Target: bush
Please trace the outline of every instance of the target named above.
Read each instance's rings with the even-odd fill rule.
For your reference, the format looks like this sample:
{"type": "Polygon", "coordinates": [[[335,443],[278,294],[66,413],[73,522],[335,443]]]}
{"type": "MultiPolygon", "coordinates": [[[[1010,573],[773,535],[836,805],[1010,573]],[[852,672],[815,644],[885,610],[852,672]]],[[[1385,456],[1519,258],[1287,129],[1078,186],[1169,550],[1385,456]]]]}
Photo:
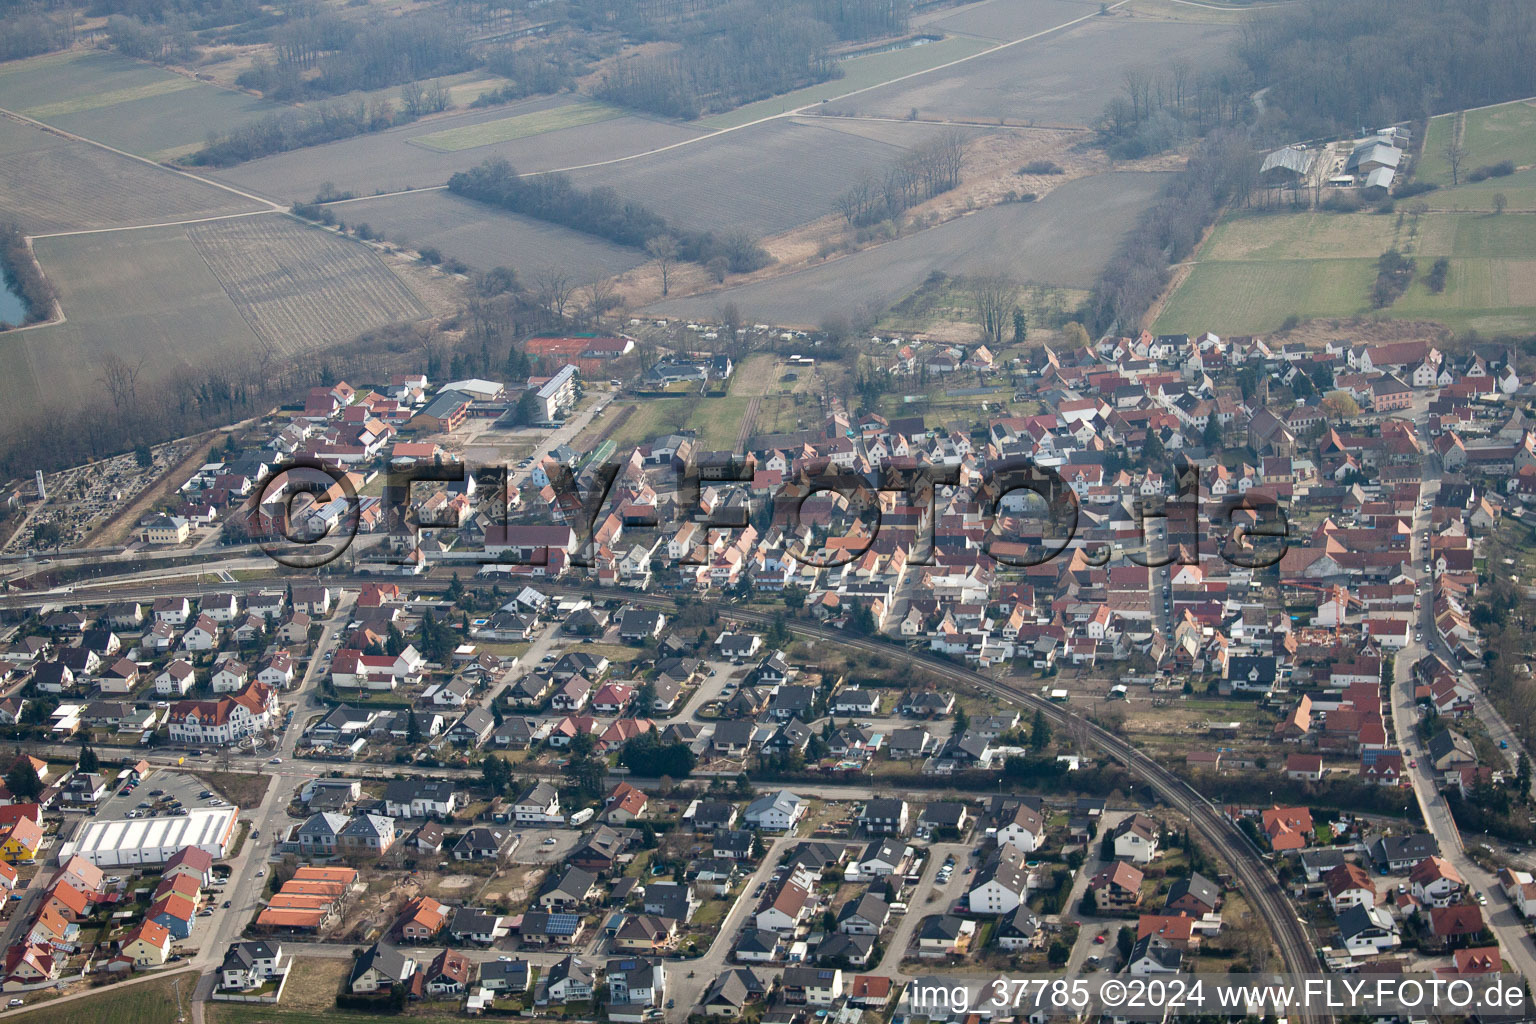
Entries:
{"type": "Polygon", "coordinates": [[[740,230],[722,234],[672,229],[660,215],[639,203],[623,200],[611,187],[581,189],[566,174],[546,173],[523,179],[505,160],[491,159],[471,170],[452,174],[447,187],[451,193],[639,249],[658,236],[670,235],[676,242],[679,258],[707,266],[712,259],[723,257],[730,273],[749,273],[768,265],[773,259],[750,234],[740,230]]]}
{"type": "Polygon", "coordinates": [[[1347,213],[1359,212],[1363,207],[1363,202],[1359,195],[1353,192],[1339,191],[1321,203],[1321,208],[1330,212],[1347,213]]]}
{"type": "Polygon", "coordinates": [[[1398,198],[1405,199],[1435,191],[1440,187],[1436,184],[1427,182],[1412,182],[1401,187],[1398,191],[1398,198]]]}
{"type": "Polygon", "coordinates": [[[1425,278],[1425,283],[1431,292],[1437,294],[1442,293],[1446,285],[1449,265],[1449,260],[1444,256],[1435,261],[1430,271],[1425,278]]]}
{"type": "Polygon", "coordinates": [[[1047,160],[1034,160],[1020,167],[1017,173],[1021,175],[1059,175],[1064,173],[1064,169],[1053,161],[1047,160]]]}
{"type": "Polygon", "coordinates": [[[1468,182],[1480,182],[1492,178],[1505,177],[1514,174],[1516,169],[1513,160],[1506,160],[1495,164],[1482,166],[1471,171],[1468,175],[1468,182]]]}

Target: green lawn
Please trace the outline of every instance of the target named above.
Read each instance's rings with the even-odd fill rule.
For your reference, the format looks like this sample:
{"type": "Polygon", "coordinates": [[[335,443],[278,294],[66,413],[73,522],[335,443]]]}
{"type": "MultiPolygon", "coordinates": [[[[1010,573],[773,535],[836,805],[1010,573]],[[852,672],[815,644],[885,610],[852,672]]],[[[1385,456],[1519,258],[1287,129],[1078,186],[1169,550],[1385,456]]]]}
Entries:
{"type": "Polygon", "coordinates": [[[851,57],[839,62],[843,77],[748,104],[730,111],[701,118],[697,123],[710,128],[731,128],[873,86],[976,54],[996,45],[992,42],[969,37],[955,36],[904,49],[851,57]]]}
{"type": "Polygon", "coordinates": [[[513,140],[582,125],[600,122],[623,116],[625,112],[619,108],[596,102],[580,101],[543,110],[412,137],[407,141],[420,147],[439,152],[454,152],[513,140]]]}
{"type": "Polygon", "coordinates": [[[686,426],[698,431],[698,440],[706,448],[716,450],[730,450],[734,448],[744,415],[751,400],[746,396],[731,396],[702,399],[694,403],[686,426]]]}
{"type": "MultiPolygon", "coordinates": [[[[195,972],[182,971],[175,975],[158,977],[145,982],[104,987],[100,992],[87,997],[40,1007],[35,1010],[6,1016],[9,1024],[163,1024],[174,1019],[177,996],[175,989],[179,982],[181,1004],[184,1010],[190,1005],[190,998],[198,977],[195,972]]],[[[35,996],[24,996],[30,1003],[35,996]]]]}
{"type": "MultiPolygon", "coordinates": [[[[633,412],[629,414],[620,427],[609,436],[619,450],[626,450],[630,447],[684,427],[696,398],[679,398],[647,399],[633,404],[633,412]]],[[[621,414],[622,410],[618,408],[611,408],[604,417],[611,422],[621,414]]]]}

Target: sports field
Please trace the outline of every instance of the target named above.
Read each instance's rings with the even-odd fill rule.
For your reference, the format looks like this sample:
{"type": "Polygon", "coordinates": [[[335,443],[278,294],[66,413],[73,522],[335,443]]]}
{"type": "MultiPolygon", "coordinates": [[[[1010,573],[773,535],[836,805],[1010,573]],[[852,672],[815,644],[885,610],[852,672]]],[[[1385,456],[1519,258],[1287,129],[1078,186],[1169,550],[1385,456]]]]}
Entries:
{"type": "Polygon", "coordinates": [[[625,115],[625,111],[606,104],[583,101],[533,112],[434,132],[409,138],[409,143],[438,152],[456,152],[617,118],[625,115]]]}
{"type": "Polygon", "coordinates": [[[1362,214],[1310,213],[1230,216],[1221,223],[1196,257],[1196,265],[1157,318],[1155,330],[1165,333],[1211,330],[1235,335],[1275,330],[1289,317],[1328,318],[1378,314],[1389,318],[1438,321],[1457,329],[1475,329],[1487,334],[1536,328],[1536,214],[1430,213],[1418,218],[1362,214]],[[1372,310],[1369,299],[1379,254],[1394,246],[1417,259],[1417,277],[1404,295],[1385,311],[1372,310]],[[1422,280],[1437,258],[1450,260],[1445,290],[1434,294],[1422,280]]]}

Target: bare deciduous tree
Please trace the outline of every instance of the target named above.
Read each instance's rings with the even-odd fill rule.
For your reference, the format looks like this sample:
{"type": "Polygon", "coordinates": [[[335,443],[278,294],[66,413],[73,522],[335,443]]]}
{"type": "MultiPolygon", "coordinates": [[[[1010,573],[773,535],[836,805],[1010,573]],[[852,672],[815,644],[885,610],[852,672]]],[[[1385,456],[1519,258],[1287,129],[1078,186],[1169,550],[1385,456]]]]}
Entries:
{"type": "Polygon", "coordinates": [[[540,302],[559,318],[565,318],[567,308],[576,290],[569,277],[564,271],[551,267],[540,272],[535,279],[535,283],[540,302]]]}
{"type": "Polygon", "coordinates": [[[969,279],[968,283],[976,314],[985,341],[995,347],[1001,345],[1006,327],[1011,323],[1011,312],[1016,303],[1019,289],[1017,282],[1001,273],[985,273],[969,279]]]}
{"type": "Polygon", "coordinates": [[[611,279],[595,277],[582,288],[586,307],[585,312],[594,325],[600,323],[603,314],[616,306],[620,300],[615,294],[615,289],[611,279]]]}
{"type": "Polygon", "coordinates": [[[137,381],[144,362],[142,358],[136,363],[130,364],[116,353],[109,353],[101,359],[102,376],[97,379],[104,385],[115,408],[121,414],[133,408],[137,399],[137,381]]]}
{"type": "Polygon", "coordinates": [[[1459,185],[1459,177],[1460,169],[1467,155],[1467,151],[1463,135],[1463,126],[1464,122],[1462,116],[1458,115],[1453,122],[1450,136],[1445,144],[1444,155],[1450,167],[1453,180],[1453,186],[1459,185]]]}
{"type": "Polygon", "coordinates": [[[425,108],[426,97],[425,90],[419,82],[412,81],[401,85],[400,95],[402,107],[408,115],[415,117],[420,116],[425,108]]]}
{"type": "Polygon", "coordinates": [[[661,276],[663,297],[667,296],[669,291],[669,279],[671,266],[677,261],[679,253],[677,241],[670,235],[656,235],[645,242],[646,252],[657,261],[661,276]]]}

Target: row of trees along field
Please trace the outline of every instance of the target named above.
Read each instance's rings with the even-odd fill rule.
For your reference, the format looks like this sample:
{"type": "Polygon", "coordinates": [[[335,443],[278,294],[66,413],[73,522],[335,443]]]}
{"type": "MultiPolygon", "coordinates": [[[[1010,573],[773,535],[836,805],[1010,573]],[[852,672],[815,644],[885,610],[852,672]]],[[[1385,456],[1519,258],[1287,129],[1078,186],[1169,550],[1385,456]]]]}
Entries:
{"type": "Polygon", "coordinates": [[[750,234],[738,231],[721,234],[686,230],[668,225],[663,217],[639,203],[623,200],[612,187],[580,188],[564,173],[547,173],[522,177],[504,160],[495,157],[468,171],[454,173],[447,186],[454,194],[636,248],[656,248],[655,239],[669,240],[672,258],[707,264],[722,260],[724,268],[732,273],[747,273],[767,265],[772,259],[750,234]]]}
{"type": "Polygon", "coordinates": [[[1247,131],[1241,128],[1209,134],[1189,160],[1185,170],[1171,180],[1160,197],[1129,232],[1101,274],[1091,294],[1086,314],[1087,328],[1097,336],[1117,325],[1122,332],[1134,330],[1169,283],[1172,265],[1191,256],[1206,229],[1228,203],[1245,199],[1257,185],[1258,158],[1247,131]]]}
{"type": "Polygon", "coordinates": [[[692,118],[828,80],[841,74],[831,50],[839,42],[905,34],[910,10],[905,0],[774,0],[764,3],[739,2],[716,8],[684,3],[613,3],[612,18],[637,39],[676,43],[673,52],[629,58],[605,75],[595,91],[599,99],[671,117],[692,118]]]}
{"type": "Polygon", "coordinates": [[[19,59],[70,46],[74,40],[75,16],[72,9],[52,12],[32,3],[0,2],[0,61],[19,59]]]}
{"type": "Polygon", "coordinates": [[[1440,0],[1350,0],[1339,3],[1301,3],[1246,19],[1230,62],[1199,69],[1181,61],[1132,67],[1121,72],[1121,93],[1107,105],[1099,128],[1109,150],[1116,157],[1133,158],[1163,151],[1216,128],[1252,123],[1266,146],[1386,125],[1536,94],[1536,6],[1525,0],[1471,0],[1449,6],[1440,0]]]}
{"type": "Polygon", "coordinates": [[[190,165],[222,167],[272,154],[382,130],[412,121],[420,116],[445,110],[449,105],[449,92],[437,80],[425,85],[412,81],[401,87],[400,107],[378,96],[366,101],[361,96],[323,101],[311,106],[271,115],[209,139],[203,148],[184,159],[190,165]]]}
{"type": "Polygon", "coordinates": [[[849,226],[862,227],[895,217],[911,207],[958,186],[966,142],[959,130],[949,130],[928,142],[912,148],[892,163],[881,176],[865,171],[851,188],[839,195],[834,204],[849,226]]]}
{"type": "Polygon", "coordinates": [[[259,59],[236,79],[241,86],[259,91],[267,97],[283,101],[389,87],[405,82],[456,73],[473,67],[467,30],[461,23],[437,14],[387,19],[363,26],[328,13],[289,21],[273,32],[274,60],[259,59]]]}
{"type": "Polygon", "coordinates": [[[23,231],[15,222],[0,224],[0,272],[6,285],[21,299],[27,310],[25,323],[35,323],[51,316],[56,299],[52,286],[41,273],[27,245],[23,231]]]}

